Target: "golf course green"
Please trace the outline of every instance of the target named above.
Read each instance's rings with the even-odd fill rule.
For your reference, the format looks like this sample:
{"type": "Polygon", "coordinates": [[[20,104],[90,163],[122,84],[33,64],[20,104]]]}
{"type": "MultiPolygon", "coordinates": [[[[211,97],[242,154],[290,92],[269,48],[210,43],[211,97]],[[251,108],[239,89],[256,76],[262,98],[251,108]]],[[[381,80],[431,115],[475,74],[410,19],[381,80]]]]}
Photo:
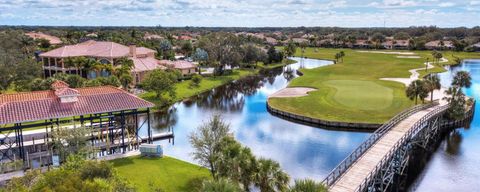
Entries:
{"type": "MultiPolygon", "coordinates": [[[[303,56],[308,58],[333,60],[336,53],[344,51],[345,57],[336,64],[312,69],[301,69],[303,76],[296,78],[290,82],[289,87],[310,87],[318,90],[310,92],[308,96],[284,98],[270,98],[268,102],[270,106],[276,109],[304,116],[330,121],[357,123],[384,123],[392,117],[403,110],[414,105],[414,102],[408,99],[405,94],[405,85],[399,82],[380,80],[380,78],[410,78],[410,70],[425,67],[424,62],[428,59],[432,61],[430,51],[387,51],[340,49],[306,48],[304,52],[297,48],[295,56],[303,56]]],[[[480,58],[480,53],[448,52],[442,52],[450,62],[435,64],[436,68],[418,71],[422,76],[434,72],[441,72],[445,70],[438,65],[452,64],[453,56],[461,58],[480,58]]]]}

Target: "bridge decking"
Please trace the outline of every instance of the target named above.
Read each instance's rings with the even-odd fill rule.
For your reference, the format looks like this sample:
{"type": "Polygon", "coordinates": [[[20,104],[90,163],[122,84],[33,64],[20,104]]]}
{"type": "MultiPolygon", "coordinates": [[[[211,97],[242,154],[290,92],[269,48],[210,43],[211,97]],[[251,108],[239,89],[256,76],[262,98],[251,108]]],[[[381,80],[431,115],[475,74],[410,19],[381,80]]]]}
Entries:
{"type": "Polygon", "coordinates": [[[334,192],[346,192],[355,191],[359,187],[370,172],[374,170],[377,165],[379,164],[383,157],[387,155],[387,154],[402,137],[405,134],[411,129],[412,129],[414,124],[418,121],[424,116],[435,109],[440,106],[435,106],[420,111],[413,114],[400,122],[387,132],[375,143],[360,157],[353,163],[350,167],[334,184],[330,186],[329,191],[334,192]]]}

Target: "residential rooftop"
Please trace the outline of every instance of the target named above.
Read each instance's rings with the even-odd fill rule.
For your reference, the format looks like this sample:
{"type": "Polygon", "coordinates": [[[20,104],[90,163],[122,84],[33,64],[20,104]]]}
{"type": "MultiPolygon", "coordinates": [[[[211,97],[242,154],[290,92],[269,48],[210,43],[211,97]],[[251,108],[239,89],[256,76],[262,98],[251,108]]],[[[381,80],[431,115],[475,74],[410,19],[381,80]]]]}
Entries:
{"type": "Polygon", "coordinates": [[[61,82],[52,84],[52,90],[27,92],[11,94],[4,94],[0,95],[0,120],[0,124],[22,123],[40,120],[69,117],[91,114],[129,110],[154,107],[153,104],[125,91],[115,87],[110,86],[106,86],[82,88],[71,88],[63,86],[67,83],[61,82]]]}

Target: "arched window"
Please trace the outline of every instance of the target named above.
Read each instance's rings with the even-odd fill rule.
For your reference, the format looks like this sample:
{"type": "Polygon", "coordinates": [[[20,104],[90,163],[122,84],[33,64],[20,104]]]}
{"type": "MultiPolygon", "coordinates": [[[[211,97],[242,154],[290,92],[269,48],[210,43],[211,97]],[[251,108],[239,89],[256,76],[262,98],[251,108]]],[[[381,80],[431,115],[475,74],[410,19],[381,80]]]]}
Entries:
{"type": "Polygon", "coordinates": [[[105,64],[110,64],[110,61],[107,59],[100,59],[100,63],[105,64]]]}

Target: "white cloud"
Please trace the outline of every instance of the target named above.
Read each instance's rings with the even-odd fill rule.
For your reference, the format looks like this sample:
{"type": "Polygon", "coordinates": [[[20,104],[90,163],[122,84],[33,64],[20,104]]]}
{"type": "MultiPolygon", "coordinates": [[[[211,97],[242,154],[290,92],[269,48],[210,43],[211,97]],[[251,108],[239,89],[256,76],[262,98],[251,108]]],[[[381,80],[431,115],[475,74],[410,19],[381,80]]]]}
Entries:
{"type": "Polygon", "coordinates": [[[368,5],[379,8],[400,8],[416,6],[418,5],[418,3],[414,1],[406,0],[382,0],[384,1],[380,3],[378,2],[373,2],[368,5]]]}
{"type": "Polygon", "coordinates": [[[472,5],[480,5],[480,1],[470,1],[469,4],[472,5]]]}
{"type": "Polygon", "coordinates": [[[456,5],[455,3],[449,2],[443,2],[445,3],[440,3],[439,6],[442,7],[452,7],[456,5]]]}
{"type": "Polygon", "coordinates": [[[441,3],[437,0],[422,0],[418,1],[408,0],[347,0],[335,1],[297,0],[284,1],[268,0],[261,1],[253,0],[205,0],[201,1],[195,0],[141,0],[137,1],[129,0],[85,0],[81,1],[71,0],[0,0],[0,24],[53,25],[131,25],[196,26],[246,26],[250,27],[271,26],[319,26],[374,27],[383,26],[383,20],[392,21],[389,26],[434,25],[441,26],[476,25],[472,21],[478,20],[478,7],[473,5],[480,4],[480,0],[459,0],[454,3],[445,2],[441,3]],[[451,11],[452,8],[460,8],[464,10],[463,15],[451,11]]]}

